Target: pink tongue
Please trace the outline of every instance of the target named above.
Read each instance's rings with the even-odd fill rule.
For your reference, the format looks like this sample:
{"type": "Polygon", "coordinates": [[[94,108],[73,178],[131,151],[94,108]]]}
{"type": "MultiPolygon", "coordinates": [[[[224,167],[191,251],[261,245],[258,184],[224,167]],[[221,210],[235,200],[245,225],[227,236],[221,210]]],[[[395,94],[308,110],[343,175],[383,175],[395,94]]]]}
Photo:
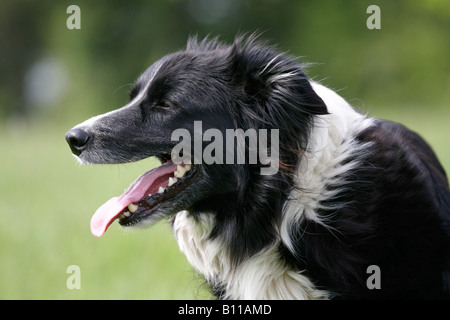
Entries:
{"type": "Polygon", "coordinates": [[[121,196],[112,198],[97,209],[90,222],[91,232],[95,237],[101,237],[106,231],[109,226],[130,203],[139,202],[146,197],[154,182],[160,177],[168,174],[176,170],[176,165],[170,161],[152,170],[146,172],[137,178],[121,196]]]}

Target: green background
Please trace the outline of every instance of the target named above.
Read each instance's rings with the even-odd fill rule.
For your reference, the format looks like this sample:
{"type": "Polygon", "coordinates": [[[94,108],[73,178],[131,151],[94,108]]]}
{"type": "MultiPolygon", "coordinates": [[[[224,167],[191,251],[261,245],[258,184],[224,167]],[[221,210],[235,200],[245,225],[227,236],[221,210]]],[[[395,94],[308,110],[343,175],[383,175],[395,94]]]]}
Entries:
{"type": "Polygon", "coordinates": [[[229,43],[237,33],[260,31],[265,39],[304,62],[314,63],[306,69],[309,76],[336,90],[362,113],[404,123],[425,137],[436,151],[446,170],[450,171],[450,37],[450,2],[445,0],[363,1],[201,0],[179,1],[7,1],[0,2],[0,299],[197,299],[210,298],[201,278],[194,272],[178,249],[167,222],[161,222],[150,229],[136,232],[125,232],[115,222],[101,239],[93,237],[89,230],[89,221],[96,209],[108,199],[121,193],[138,175],[157,164],[151,159],[128,165],[81,166],[74,160],[64,139],[65,132],[73,126],[90,117],[116,108],[126,103],[130,86],[145,68],[163,55],[184,48],[188,35],[217,36],[229,43]],[[70,30],[66,27],[67,7],[75,3],[81,8],[81,30],[70,30]],[[368,30],[366,8],[374,3],[381,8],[381,30],[368,30]],[[81,271],[81,289],[69,290],[66,285],[69,265],[78,265],[81,271]]]}

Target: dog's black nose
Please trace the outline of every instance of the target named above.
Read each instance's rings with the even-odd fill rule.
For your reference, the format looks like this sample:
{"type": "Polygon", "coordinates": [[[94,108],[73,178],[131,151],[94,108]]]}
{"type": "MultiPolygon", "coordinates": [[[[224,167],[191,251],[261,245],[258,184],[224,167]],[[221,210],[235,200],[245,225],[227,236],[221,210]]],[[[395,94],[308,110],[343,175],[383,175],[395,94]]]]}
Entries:
{"type": "Polygon", "coordinates": [[[76,128],[72,129],[66,133],[65,138],[69,145],[72,151],[75,155],[79,156],[86,147],[88,142],[90,139],[90,135],[84,130],[80,128],[76,128]]]}

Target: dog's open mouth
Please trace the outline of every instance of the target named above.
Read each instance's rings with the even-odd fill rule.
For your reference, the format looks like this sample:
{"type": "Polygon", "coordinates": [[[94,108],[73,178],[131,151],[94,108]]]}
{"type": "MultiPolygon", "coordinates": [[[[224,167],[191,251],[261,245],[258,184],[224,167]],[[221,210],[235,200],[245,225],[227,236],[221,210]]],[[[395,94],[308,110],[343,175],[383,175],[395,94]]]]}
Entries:
{"type": "Polygon", "coordinates": [[[119,223],[124,226],[130,226],[138,223],[154,214],[158,209],[161,203],[174,197],[187,187],[192,182],[190,181],[197,171],[195,166],[183,163],[177,165],[163,156],[159,157],[163,164],[158,167],[144,173],[138,177],[122,195],[114,197],[105,203],[96,211],[91,220],[91,231],[94,236],[100,237],[104,234],[111,223],[119,218],[119,223]]]}

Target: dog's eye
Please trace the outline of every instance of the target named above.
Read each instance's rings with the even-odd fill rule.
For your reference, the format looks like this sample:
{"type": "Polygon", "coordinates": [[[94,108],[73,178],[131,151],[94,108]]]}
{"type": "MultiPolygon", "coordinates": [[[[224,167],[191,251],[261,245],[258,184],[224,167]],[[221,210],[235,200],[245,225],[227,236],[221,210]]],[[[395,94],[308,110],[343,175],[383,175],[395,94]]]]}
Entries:
{"type": "Polygon", "coordinates": [[[158,105],[158,106],[165,109],[171,108],[174,106],[169,102],[163,102],[158,105]]]}

